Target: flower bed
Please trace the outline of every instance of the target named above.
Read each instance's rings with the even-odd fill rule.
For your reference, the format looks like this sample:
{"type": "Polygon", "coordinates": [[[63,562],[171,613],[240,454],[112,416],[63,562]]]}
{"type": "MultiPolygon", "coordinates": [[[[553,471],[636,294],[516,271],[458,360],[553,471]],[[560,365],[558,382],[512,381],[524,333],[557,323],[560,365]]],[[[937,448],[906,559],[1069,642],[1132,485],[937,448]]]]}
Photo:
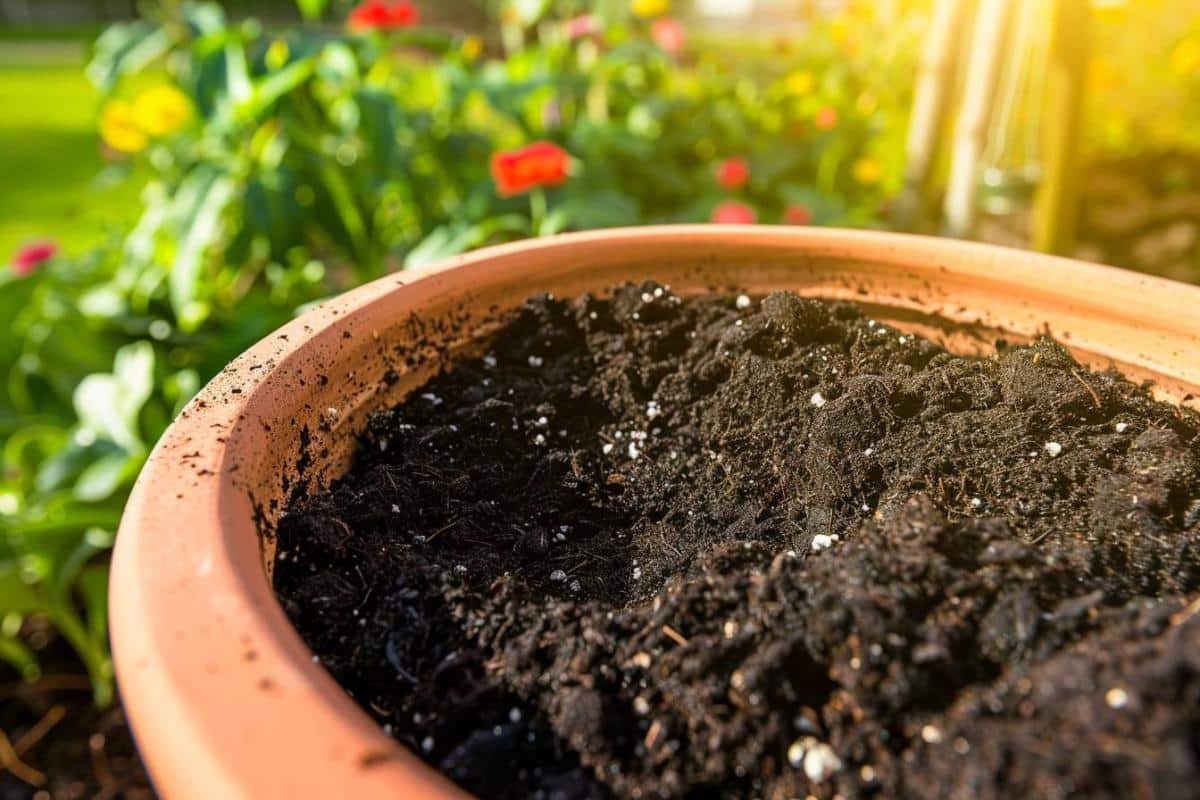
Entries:
{"type": "Polygon", "coordinates": [[[106,556],[131,483],[163,429],[199,387],[239,352],[309,304],[374,276],[492,242],[570,229],[691,220],[877,225],[881,201],[897,183],[907,83],[894,77],[911,73],[914,28],[878,26],[868,11],[854,10],[856,24],[816,19],[808,36],[783,46],[695,47],[665,3],[641,4],[583,17],[561,14],[549,3],[520,4],[498,17],[494,40],[421,26],[415,8],[404,2],[366,2],[341,22],[322,16],[325,3],[308,0],[300,8],[330,24],[270,30],[254,20],[230,21],[214,3],[165,3],[137,21],[115,25],[99,38],[88,74],[108,95],[97,124],[109,158],[151,175],[136,224],[110,244],[82,255],[56,253],[49,244],[27,249],[0,276],[0,317],[11,320],[10,335],[0,342],[0,452],[4,461],[0,487],[0,593],[7,616],[0,632],[0,655],[30,679],[40,673],[36,653],[21,636],[22,619],[44,613],[82,657],[102,703],[112,696],[105,623],[106,556]]]}

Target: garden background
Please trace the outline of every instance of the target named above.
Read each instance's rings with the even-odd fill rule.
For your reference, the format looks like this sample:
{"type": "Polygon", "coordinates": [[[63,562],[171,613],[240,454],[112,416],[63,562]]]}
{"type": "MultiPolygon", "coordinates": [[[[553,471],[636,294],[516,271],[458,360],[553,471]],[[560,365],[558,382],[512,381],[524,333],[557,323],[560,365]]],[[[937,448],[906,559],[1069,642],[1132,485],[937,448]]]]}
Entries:
{"type": "MultiPolygon", "coordinates": [[[[918,75],[950,85],[950,96],[970,98],[963,71],[931,71],[925,57],[935,0],[598,0],[462,0],[458,2],[269,2],[2,0],[0,4],[0,366],[0,656],[8,673],[0,719],[0,791],[18,796],[35,786],[60,796],[142,791],[135,764],[113,692],[105,622],[106,560],[128,489],[158,436],[196,390],[242,350],[311,304],[378,276],[486,244],[568,230],[668,222],[834,225],[945,232],[940,195],[951,166],[942,147],[921,186],[913,186],[908,138],[918,75]],[[51,769],[65,751],[78,769],[51,769]]],[[[1082,118],[1072,129],[1078,204],[1070,207],[1068,254],[1190,281],[1200,281],[1200,14],[1191,0],[1093,0],[1088,9],[1090,54],[1081,62],[1082,118]]],[[[1036,37],[1015,52],[989,99],[999,107],[983,137],[969,236],[1019,246],[1030,243],[1045,153],[1040,144],[1056,101],[1036,80],[1047,41],[1036,37]]]]}

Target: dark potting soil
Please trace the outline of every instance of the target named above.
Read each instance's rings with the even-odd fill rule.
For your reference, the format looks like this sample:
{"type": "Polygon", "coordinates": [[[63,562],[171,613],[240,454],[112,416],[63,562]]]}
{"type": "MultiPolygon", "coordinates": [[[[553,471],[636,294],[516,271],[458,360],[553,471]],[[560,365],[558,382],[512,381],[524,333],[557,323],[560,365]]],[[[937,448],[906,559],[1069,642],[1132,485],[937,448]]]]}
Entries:
{"type": "Polygon", "coordinates": [[[661,286],[621,286],[612,297],[532,298],[498,334],[487,357],[460,362],[371,423],[351,473],[320,495],[298,500],[278,526],[277,588],[289,615],[325,666],[390,733],[471,792],[487,797],[1122,797],[1195,797],[1200,768],[1200,414],[1162,403],[1116,373],[1090,373],[1049,338],[982,358],[960,357],[869,318],[857,309],[777,293],[760,300],[722,295],[682,300],[661,286]]]}
{"type": "Polygon", "coordinates": [[[33,681],[23,681],[9,668],[0,669],[0,800],[86,800],[94,797],[109,800],[153,800],[156,796],[139,758],[120,702],[99,709],[93,702],[92,685],[74,653],[56,636],[44,619],[27,619],[22,638],[37,653],[44,674],[33,681]]]}

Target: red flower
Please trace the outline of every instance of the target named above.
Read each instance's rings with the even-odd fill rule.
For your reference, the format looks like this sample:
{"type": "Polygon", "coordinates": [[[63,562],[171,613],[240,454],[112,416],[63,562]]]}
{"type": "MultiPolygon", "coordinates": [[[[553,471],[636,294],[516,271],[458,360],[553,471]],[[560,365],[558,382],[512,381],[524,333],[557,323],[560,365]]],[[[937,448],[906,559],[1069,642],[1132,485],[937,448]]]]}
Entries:
{"type": "Polygon", "coordinates": [[[563,24],[564,31],[568,39],[572,40],[601,33],[601,27],[597,18],[591,14],[582,14],[565,21],[563,24]]]}
{"type": "Polygon", "coordinates": [[[20,276],[26,276],[31,274],[41,265],[56,256],[58,252],[58,246],[49,240],[30,244],[20,249],[13,257],[11,264],[12,271],[20,276]]]}
{"type": "Polygon", "coordinates": [[[570,156],[565,150],[550,142],[541,141],[516,150],[498,152],[492,156],[490,168],[500,196],[509,196],[522,193],[537,187],[552,187],[564,183],[569,176],[570,156]]]}
{"type": "Polygon", "coordinates": [[[673,56],[677,56],[685,49],[687,38],[686,31],[682,24],[673,18],[664,17],[654,20],[651,27],[651,35],[656,44],[665,52],[673,56]]]}
{"type": "Polygon", "coordinates": [[[754,209],[747,205],[736,201],[726,201],[719,204],[713,209],[711,221],[718,224],[754,224],[757,219],[754,209]]]}
{"type": "Polygon", "coordinates": [[[837,125],[839,118],[838,112],[834,107],[826,106],[818,110],[814,118],[814,124],[819,130],[828,131],[832,129],[837,125]]]}
{"type": "Polygon", "coordinates": [[[749,165],[745,158],[738,156],[724,159],[717,167],[716,176],[717,183],[726,190],[735,190],[745,185],[749,178],[749,165]]]}
{"type": "Polygon", "coordinates": [[[784,218],[785,223],[795,225],[806,225],[812,222],[813,216],[812,211],[807,207],[801,204],[791,204],[785,209],[784,218]]]}
{"type": "Polygon", "coordinates": [[[389,3],[384,0],[367,0],[352,10],[348,18],[348,27],[354,31],[362,31],[374,29],[389,30],[412,26],[419,21],[419,11],[407,0],[398,0],[389,3]]]}

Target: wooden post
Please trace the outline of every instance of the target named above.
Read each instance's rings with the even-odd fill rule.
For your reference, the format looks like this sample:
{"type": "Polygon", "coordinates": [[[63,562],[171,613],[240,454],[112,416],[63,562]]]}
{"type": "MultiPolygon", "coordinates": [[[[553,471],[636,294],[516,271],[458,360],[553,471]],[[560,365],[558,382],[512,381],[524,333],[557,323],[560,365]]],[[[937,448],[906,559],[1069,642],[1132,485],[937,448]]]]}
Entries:
{"type": "Polygon", "coordinates": [[[935,0],[932,10],[929,31],[924,45],[914,93],[913,108],[907,137],[904,183],[894,208],[893,223],[900,230],[910,230],[918,226],[925,216],[925,205],[930,194],[929,185],[944,126],[945,115],[954,86],[955,67],[962,33],[972,0],[935,0]]]}
{"type": "Polygon", "coordinates": [[[954,132],[951,167],[944,208],[948,235],[963,238],[971,236],[977,216],[977,173],[1005,48],[1012,4],[1009,0],[981,0],[976,18],[971,40],[972,50],[970,55],[960,116],[954,132]]]}
{"type": "Polygon", "coordinates": [[[1047,0],[1053,5],[1049,71],[1047,77],[1042,178],[1034,203],[1032,245],[1038,251],[1068,255],[1074,248],[1079,212],[1080,160],[1080,133],[1088,51],[1088,0],[1047,0]]]}

